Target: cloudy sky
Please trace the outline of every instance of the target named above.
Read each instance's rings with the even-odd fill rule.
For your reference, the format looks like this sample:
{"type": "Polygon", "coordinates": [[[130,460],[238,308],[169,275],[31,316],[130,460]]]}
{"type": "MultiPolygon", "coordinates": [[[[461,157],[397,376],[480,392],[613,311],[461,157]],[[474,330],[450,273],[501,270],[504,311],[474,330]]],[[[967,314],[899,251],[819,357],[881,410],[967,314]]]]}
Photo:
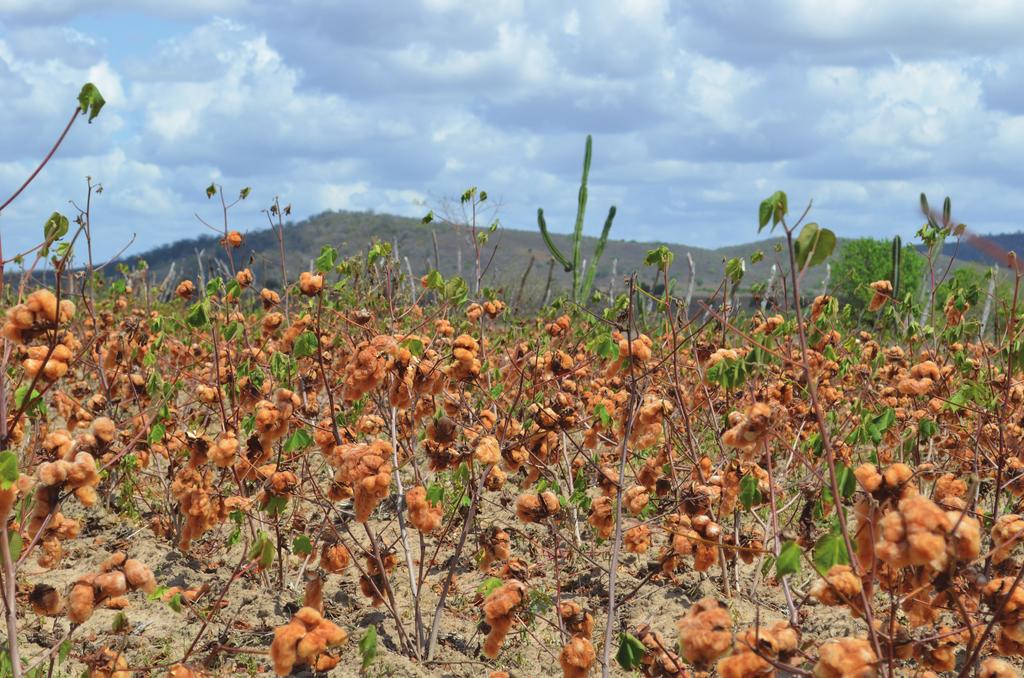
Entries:
{"type": "Polygon", "coordinates": [[[0,219],[4,252],[36,243],[45,216],[83,198],[87,174],[104,185],[93,216],[101,254],[112,254],[137,235],[130,252],[205,232],[194,216],[218,217],[203,190],[213,179],[233,193],[249,185],[253,195],[234,215],[234,226],[245,232],[266,225],[261,210],[278,194],[300,217],[329,209],[369,209],[417,216],[473,184],[501,201],[504,226],[534,229],[536,207],[544,206],[554,230],[570,230],[584,137],[594,134],[589,233],[597,230],[610,203],[620,208],[614,232],[619,237],[715,246],[754,239],[757,202],[778,188],[788,191],[792,205],[815,199],[815,219],[843,236],[913,234],[919,224],[917,194],[952,195],[955,215],[981,233],[1018,230],[1024,211],[1021,183],[1024,153],[1023,2],[1005,0],[868,2],[859,0],[737,1],[593,0],[575,5],[547,0],[409,1],[251,0],[0,0],[0,201],[19,185],[64,126],[82,82],[96,82],[109,104],[92,126],[78,122],[54,163],[0,219]]]}

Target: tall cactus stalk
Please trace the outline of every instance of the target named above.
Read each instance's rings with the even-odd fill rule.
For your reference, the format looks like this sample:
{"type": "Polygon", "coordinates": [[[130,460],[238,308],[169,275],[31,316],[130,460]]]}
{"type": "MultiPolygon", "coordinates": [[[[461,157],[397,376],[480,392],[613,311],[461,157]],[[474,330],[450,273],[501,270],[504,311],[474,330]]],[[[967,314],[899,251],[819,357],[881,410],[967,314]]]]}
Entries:
{"type": "Polygon", "coordinates": [[[896,235],[893,239],[892,244],[892,268],[890,281],[892,285],[892,295],[893,299],[898,299],[899,288],[900,284],[900,276],[902,257],[902,242],[900,236],[896,235]]]}
{"type": "Polygon", "coordinates": [[[581,257],[580,247],[583,237],[583,225],[588,197],[588,179],[592,154],[592,137],[587,135],[581,183],[578,195],[578,203],[572,243],[572,260],[568,259],[555,245],[549,232],[542,208],[538,208],[538,225],[545,243],[552,255],[566,271],[572,273],[572,288],[571,293],[573,302],[587,303],[589,299],[599,261],[604,251],[616,212],[616,206],[611,206],[589,265],[581,257]]]}
{"type": "Polygon", "coordinates": [[[689,269],[687,285],[687,290],[684,302],[686,320],[689,321],[693,293],[695,288],[695,266],[694,261],[690,252],[687,252],[686,255],[689,269]]]}
{"type": "Polygon", "coordinates": [[[989,274],[989,283],[980,323],[979,337],[983,340],[991,311],[992,303],[995,296],[998,271],[998,266],[991,266],[989,274]]]}

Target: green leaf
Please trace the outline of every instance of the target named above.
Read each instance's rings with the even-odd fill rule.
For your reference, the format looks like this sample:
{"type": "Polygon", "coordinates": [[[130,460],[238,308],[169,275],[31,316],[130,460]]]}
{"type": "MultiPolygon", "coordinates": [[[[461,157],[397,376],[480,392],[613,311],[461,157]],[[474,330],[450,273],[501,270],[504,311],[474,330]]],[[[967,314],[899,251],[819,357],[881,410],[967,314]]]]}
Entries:
{"type": "Polygon", "coordinates": [[[433,290],[440,291],[444,289],[444,280],[442,275],[436,270],[432,270],[427,274],[426,279],[427,287],[433,290]]]}
{"type": "Polygon", "coordinates": [[[413,337],[407,337],[400,342],[400,346],[409,350],[411,354],[417,357],[422,356],[425,347],[423,343],[420,339],[413,337]]]}
{"type": "Polygon", "coordinates": [[[831,567],[838,564],[850,565],[850,558],[841,534],[834,530],[819,539],[815,546],[812,558],[816,568],[822,575],[826,574],[831,567]]]}
{"type": "Polygon", "coordinates": [[[167,602],[167,604],[174,612],[179,613],[182,611],[183,603],[183,597],[181,593],[177,591],[167,602]]]}
{"type": "Polygon", "coordinates": [[[85,84],[81,89],[78,98],[79,106],[81,113],[88,114],[88,122],[91,123],[98,115],[106,102],[96,86],[91,82],[85,84]]]}
{"type": "Polygon", "coordinates": [[[670,267],[675,255],[666,245],[662,245],[657,248],[648,251],[645,258],[645,265],[652,266],[656,266],[658,270],[666,270],[670,267]]]}
{"type": "Polygon", "coordinates": [[[466,302],[468,295],[468,285],[463,278],[456,276],[445,281],[444,286],[443,295],[446,301],[456,305],[461,305],[466,302]]]}
{"type": "Polygon", "coordinates": [[[215,183],[211,182],[211,184],[207,187],[205,191],[208,199],[213,197],[217,192],[217,188],[215,183]]]}
{"type": "Polygon", "coordinates": [[[199,301],[194,304],[186,315],[186,321],[188,325],[194,328],[204,328],[209,322],[209,320],[205,301],[199,301]]]}
{"type": "Polygon", "coordinates": [[[281,384],[289,384],[293,375],[294,376],[296,369],[295,361],[279,352],[275,352],[271,357],[270,363],[271,373],[275,380],[281,384]]]}
{"type": "Polygon", "coordinates": [[[161,442],[165,436],[166,430],[165,425],[161,423],[155,423],[151,429],[148,439],[150,445],[161,442]]]}
{"type": "Polygon", "coordinates": [[[223,337],[225,341],[229,341],[236,337],[242,331],[242,326],[240,321],[232,321],[223,329],[223,337]]]}
{"type": "Polygon", "coordinates": [[[367,669],[377,655],[377,631],[375,625],[371,625],[360,640],[358,644],[361,660],[361,665],[363,670],[367,669]]]}
{"type": "Polygon", "coordinates": [[[8,531],[8,542],[9,542],[11,561],[16,562],[19,558],[23,549],[24,543],[20,534],[15,531],[8,531]]]}
{"type": "Polygon", "coordinates": [[[441,485],[434,483],[427,488],[426,494],[426,498],[429,503],[434,506],[438,506],[442,503],[444,494],[444,489],[441,485]]]}
{"type": "Polygon", "coordinates": [[[610,428],[613,424],[613,420],[605,405],[602,403],[598,403],[595,407],[594,411],[600,420],[602,425],[606,428],[610,428]]]}
{"type": "Polygon", "coordinates": [[[741,257],[735,257],[728,260],[725,265],[725,273],[726,275],[734,285],[738,285],[744,277],[745,271],[745,260],[741,257]]]}
{"type": "Polygon", "coordinates": [[[640,640],[628,633],[624,632],[619,635],[619,647],[616,653],[616,660],[621,667],[628,672],[638,668],[642,665],[642,659],[647,649],[640,640]]]}
{"type": "Polygon", "coordinates": [[[313,438],[306,429],[301,428],[294,431],[285,442],[284,447],[284,452],[290,453],[302,450],[307,448],[314,442],[313,438]]]}
{"type": "Polygon", "coordinates": [[[251,191],[251,187],[245,187],[241,189],[239,195],[239,199],[244,200],[248,197],[251,191]]]}
{"type": "Polygon", "coordinates": [[[316,335],[310,330],[305,331],[296,339],[292,353],[295,358],[302,358],[316,355],[318,343],[316,335]]]}
{"type": "Polygon", "coordinates": [[[385,259],[390,256],[392,249],[391,243],[379,241],[376,241],[371,247],[367,255],[367,261],[368,265],[372,265],[379,259],[385,259]]]}
{"type": "Polygon", "coordinates": [[[298,535],[293,541],[293,552],[300,555],[307,555],[313,552],[312,544],[308,536],[303,534],[304,535],[298,535]]]}
{"type": "Polygon", "coordinates": [[[604,333],[595,338],[588,346],[588,349],[607,360],[616,360],[619,356],[619,345],[608,333],[604,333]]]}
{"type": "Polygon", "coordinates": [[[64,640],[61,644],[58,651],[58,664],[63,664],[67,660],[70,655],[72,647],[71,639],[69,638],[64,640]]]}
{"type": "Polygon", "coordinates": [[[169,588],[166,586],[157,586],[152,593],[147,594],[146,599],[149,601],[156,601],[162,598],[164,594],[168,593],[169,588]]]}
{"type": "Polygon", "coordinates": [[[17,456],[12,452],[8,451],[0,452],[0,489],[6,490],[12,488],[19,478],[18,461],[17,456]]]}
{"type": "Polygon", "coordinates": [[[112,620],[111,627],[112,632],[117,633],[127,631],[130,625],[127,617],[124,612],[118,612],[112,620]]]}
{"type": "Polygon", "coordinates": [[[67,217],[55,211],[44,224],[44,239],[47,243],[51,243],[56,240],[62,237],[68,232],[69,226],[69,222],[67,217]]]}
{"type": "Polygon", "coordinates": [[[326,273],[334,268],[337,258],[337,249],[328,245],[324,245],[321,249],[319,256],[315,259],[315,266],[318,272],[322,273],[326,273]]]}
{"type": "Polygon", "coordinates": [[[268,568],[273,562],[275,551],[274,543],[265,532],[260,532],[250,549],[248,556],[251,560],[257,561],[263,569],[268,568]]]}
{"type": "Polygon", "coordinates": [[[779,223],[788,210],[788,202],[786,194],[781,191],[777,191],[761,202],[759,209],[759,233],[771,220],[772,224],[772,229],[779,223]]]}
{"type": "Polygon", "coordinates": [[[504,583],[500,578],[494,577],[488,577],[478,586],[477,593],[486,597],[492,593],[504,583]]]}
{"type": "Polygon", "coordinates": [[[856,478],[851,468],[841,461],[836,463],[836,478],[839,489],[843,498],[850,498],[856,490],[856,478]]]}
{"type": "Polygon", "coordinates": [[[741,488],[739,496],[740,501],[744,508],[749,510],[752,506],[762,504],[763,498],[758,487],[758,479],[752,475],[746,475],[741,480],[740,484],[741,488]]]}
{"type": "MultiPolygon", "coordinates": [[[[31,416],[45,413],[46,407],[41,398],[41,394],[33,388],[29,402],[30,403],[26,408],[26,412],[31,416]]],[[[26,396],[30,387],[24,383],[15,390],[15,407],[21,409],[24,405],[26,396]]]]}
{"type": "Polygon", "coordinates": [[[822,229],[815,223],[808,223],[802,229],[794,244],[794,253],[796,262],[799,269],[816,266],[824,262],[834,251],[837,241],[835,234],[830,229],[822,229]]]}
{"type": "Polygon", "coordinates": [[[798,572],[800,568],[801,550],[798,544],[794,541],[790,540],[783,544],[776,562],[776,576],[781,579],[784,576],[798,572]]]}

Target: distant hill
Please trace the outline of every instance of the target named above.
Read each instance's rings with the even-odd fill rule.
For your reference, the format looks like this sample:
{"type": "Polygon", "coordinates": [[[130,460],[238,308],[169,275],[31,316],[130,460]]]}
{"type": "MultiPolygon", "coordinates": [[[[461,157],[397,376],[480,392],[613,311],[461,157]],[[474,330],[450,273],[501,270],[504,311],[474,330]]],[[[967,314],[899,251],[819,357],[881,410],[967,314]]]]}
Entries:
{"type": "MultiPolygon", "coordinates": [[[[336,247],[342,258],[366,252],[376,239],[393,243],[403,261],[407,258],[414,275],[418,277],[436,267],[445,277],[459,273],[461,251],[461,274],[468,280],[473,276],[474,250],[468,229],[435,223],[425,225],[418,219],[368,212],[328,211],[300,222],[287,224],[284,229],[285,261],[290,281],[302,271],[311,269],[311,263],[325,243],[336,247]]],[[[598,269],[595,284],[597,289],[607,289],[615,273],[617,289],[622,290],[622,278],[636,269],[642,283],[652,284],[655,271],[642,265],[647,251],[664,243],[676,254],[672,272],[682,286],[688,279],[687,252],[694,259],[696,296],[716,289],[722,279],[724,259],[739,256],[746,257],[748,264],[744,287],[766,279],[776,255],[773,249],[778,240],[768,240],[713,250],[668,243],[609,240],[598,269]],[[766,257],[757,264],[750,264],[751,255],[760,249],[766,257]]],[[[505,288],[507,298],[514,296],[528,267],[523,301],[538,300],[546,285],[551,258],[538,231],[499,229],[485,245],[484,266],[493,246],[498,248],[484,278],[484,285],[505,288]]],[[[205,275],[219,271],[225,254],[216,236],[202,236],[161,246],[125,259],[126,264],[146,259],[156,281],[162,281],[174,265],[173,280],[196,277],[201,260],[205,275]]],[[[259,285],[274,288],[280,285],[280,256],[277,236],[271,228],[246,232],[244,245],[235,254],[236,264],[250,266],[259,285]]],[[[552,272],[552,293],[566,289],[571,276],[556,264],[552,272]]],[[[553,239],[563,252],[571,252],[570,236],[553,234],[553,239]]],[[[818,286],[824,269],[813,269],[806,278],[806,284],[818,286]]],[[[586,237],[581,247],[584,257],[593,252],[597,238],[586,237]]]]}
{"type": "MultiPolygon", "coordinates": [[[[973,245],[965,238],[960,243],[958,247],[956,243],[945,243],[943,253],[948,256],[955,256],[960,261],[967,261],[987,265],[997,264],[1005,266],[1005,260],[1002,256],[997,258],[973,245]]],[[[1020,255],[1024,255],[1024,232],[984,235],[978,236],[1005,251],[1015,251],[1020,255]]]]}

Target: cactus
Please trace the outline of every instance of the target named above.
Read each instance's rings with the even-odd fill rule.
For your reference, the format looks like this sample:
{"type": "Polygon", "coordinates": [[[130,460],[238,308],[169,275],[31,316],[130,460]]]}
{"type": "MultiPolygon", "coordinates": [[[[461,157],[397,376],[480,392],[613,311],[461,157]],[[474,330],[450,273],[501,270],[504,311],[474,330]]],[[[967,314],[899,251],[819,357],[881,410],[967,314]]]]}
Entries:
{"type": "Polygon", "coordinates": [[[587,135],[582,176],[579,192],[577,212],[573,235],[572,259],[570,261],[557,247],[550,236],[542,208],[538,208],[537,220],[540,231],[545,243],[553,257],[567,272],[572,273],[572,302],[588,302],[598,263],[604,251],[616,212],[616,206],[611,206],[589,265],[581,259],[580,245],[583,237],[583,224],[588,196],[587,185],[592,153],[592,137],[587,135]],[[582,268],[586,268],[584,276],[580,276],[582,268]]]}
{"type": "Polygon", "coordinates": [[[900,236],[896,235],[893,239],[892,244],[892,271],[891,275],[892,291],[892,299],[898,299],[902,253],[902,242],[900,236]]]}

